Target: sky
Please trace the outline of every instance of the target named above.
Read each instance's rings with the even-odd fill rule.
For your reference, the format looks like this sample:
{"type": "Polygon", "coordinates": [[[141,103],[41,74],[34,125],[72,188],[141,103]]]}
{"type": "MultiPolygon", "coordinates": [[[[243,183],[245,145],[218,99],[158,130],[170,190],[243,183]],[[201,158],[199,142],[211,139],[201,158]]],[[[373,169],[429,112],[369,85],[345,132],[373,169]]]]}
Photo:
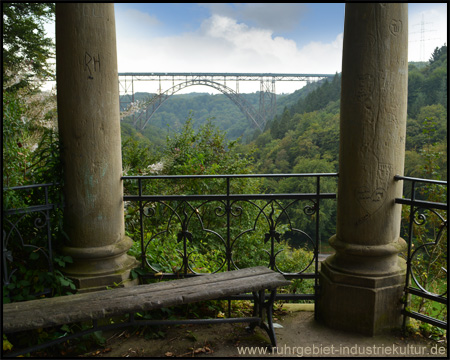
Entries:
{"type": "MultiPolygon", "coordinates": [[[[333,74],[341,70],[345,4],[329,3],[134,3],[115,3],[115,14],[119,72],[221,72],[284,73],[310,73],[333,74]]],[[[409,61],[427,61],[434,49],[447,43],[447,3],[410,3],[408,7],[409,27],[409,61]]],[[[293,91],[305,84],[286,82],[276,84],[277,93],[293,91]]],[[[198,86],[186,88],[184,92],[215,92],[212,88],[198,86]]],[[[248,83],[248,92],[259,91],[259,83],[248,83]]],[[[246,93],[245,84],[240,83],[239,90],[246,93]]]]}

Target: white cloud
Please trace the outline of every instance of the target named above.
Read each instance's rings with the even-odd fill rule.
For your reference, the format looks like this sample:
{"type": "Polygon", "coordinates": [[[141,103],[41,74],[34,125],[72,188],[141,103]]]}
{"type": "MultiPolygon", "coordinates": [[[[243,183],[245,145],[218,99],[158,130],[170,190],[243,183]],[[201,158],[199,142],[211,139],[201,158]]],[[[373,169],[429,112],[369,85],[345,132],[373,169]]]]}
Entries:
{"type": "Polygon", "coordinates": [[[242,5],[241,12],[243,20],[252,20],[259,26],[266,27],[275,31],[284,31],[293,30],[300,21],[307,8],[305,4],[297,3],[273,3],[269,4],[265,3],[247,3],[238,5],[242,5]]]}
{"type": "Polygon", "coordinates": [[[291,30],[299,23],[302,18],[302,16],[307,10],[306,4],[296,3],[236,3],[232,4],[220,3],[206,3],[201,5],[209,8],[212,14],[236,19],[242,22],[246,22],[250,21],[259,27],[267,28],[274,31],[287,31],[291,30]]]}
{"type": "MultiPolygon", "coordinates": [[[[215,3],[213,4],[200,4],[208,7],[213,15],[203,21],[198,30],[168,37],[164,31],[164,24],[155,16],[134,9],[122,10],[116,7],[116,25],[119,71],[124,72],[264,72],[282,73],[333,73],[341,71],[342,49],[343,34],[338,34],[333,42],[327,43],[312,41],[301,48],[292,40],[286,37],[274,36],[275,32],[294,27],[300,21],[306,9],[302,4],[231,4],[215,3]]],[[[447,42],[447,4],[423,4],[416,9],[410,4],[409,19],[409,61],[428,60],[433,50],[447,42]]],[[[44,24],[47,34],[54,38],[54,23],[44,24]]],[[[292,89],[299,85],[286,82],[277,84],[277,91],[292,91],[283,89],[283,85],[293,85],[292,89]]],[[[257,90],[254,84],[247,89],[252,92],[257,90]]],[[[244,91],[246,83],[240,83],[240,90],[244,91]]],[[[196,88],[188,88],[187,91],[201,91],[196,88]]]]}
{"type": "MultiPolygon", "coordinates": [[[[133,37],[123,36],[121,26],[125,26],[125,22],[119,23],[117,27],[119,72],[223,72],[300,73],[334,73],[341,70],[342,44],[342,33],[331,43],[312,42],[303,48],[299,49],[294,41],[280,36],[275,37],[272,30],[247,25],[229,17],[218,15],[214,15],[203,21],[199,30],[195,32],[189,32],[176,36],[156,37],[137,32],[133,37]]],[[[280,84],[276,86],[281,91],[289,91],[280,84]]],[[[295,84],[295,88],[300,88],[299,84],[295,84]]],[[[253,84],[253,91],[257,90],[253,84]]]]}
{"type": "Polygon", "coordinates": [[[126,9],[128,10],[117,12],[117,10],[115,15],[116,27],[116,33],[119,28],[121,38],[126,38],[139,37],[145,34],[148,36],[156,35],[157,26],[162,24],[156,17],[151,15],[147,13],[142,12],[135,9],[126,9]]]}

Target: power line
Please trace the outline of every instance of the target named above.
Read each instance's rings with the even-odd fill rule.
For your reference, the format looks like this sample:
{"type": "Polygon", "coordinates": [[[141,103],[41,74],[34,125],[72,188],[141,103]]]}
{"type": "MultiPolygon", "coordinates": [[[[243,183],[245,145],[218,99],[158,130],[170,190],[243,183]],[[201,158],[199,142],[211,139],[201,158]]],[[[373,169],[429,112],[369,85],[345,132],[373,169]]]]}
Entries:
{"type": "Polygon", "coordinates": [[[434,25],[432,24],[434,23],[430,22],[425,23],[424,16],[423,12],[422,15],[421,23],[413,25],[414,26],[420,26],[420,31],[418,32],[409,33],[412,35],[415,34],[420,34],[420,40],[409,41],[412,42],[420,41],[420,61],[426,61],[425,56],[425,41],[434,40],[438,40],[438,38],[431,38],[425,39],[425,33],[433,32],[437,30],[427,30],[425,29],[425,25],[434,25]]]}

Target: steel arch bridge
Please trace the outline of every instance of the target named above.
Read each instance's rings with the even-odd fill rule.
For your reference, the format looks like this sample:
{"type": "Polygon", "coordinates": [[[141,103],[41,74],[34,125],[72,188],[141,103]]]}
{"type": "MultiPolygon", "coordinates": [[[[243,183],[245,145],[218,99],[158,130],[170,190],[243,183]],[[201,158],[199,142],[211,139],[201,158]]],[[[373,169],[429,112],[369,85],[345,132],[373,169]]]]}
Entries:
{"type": "Polygon", "coordinates": [[[171,96],[183,89],[190,86],[201,85],[209,86],[221,92],[234,102],[254,127],[263,131],[268,119],[276,115],[276,98],[275,85],[277,81],[295,81],[312,82],[327,78],[333,78],[334,74],[283,74],[265,73],[261,74],[255,73],[119,73],[119,85],[120,107],[122,111],[122,118],[132,115],[134,126],[143,130],[153,115],[164,103],[171,96]],[[258,81],[260,86],[259,110],[247,102],[239,93],[239,81],[258,81]],[[154,81],[159,82],[159,88],[156,94],[148,100],[139,103],[135,103],[135,82],[154,81]],[[161,85],[170,81],[173,85],[168,89],[163,91],[161,85]],[[236,91],[226,85],[235,81],[236,91]]]}

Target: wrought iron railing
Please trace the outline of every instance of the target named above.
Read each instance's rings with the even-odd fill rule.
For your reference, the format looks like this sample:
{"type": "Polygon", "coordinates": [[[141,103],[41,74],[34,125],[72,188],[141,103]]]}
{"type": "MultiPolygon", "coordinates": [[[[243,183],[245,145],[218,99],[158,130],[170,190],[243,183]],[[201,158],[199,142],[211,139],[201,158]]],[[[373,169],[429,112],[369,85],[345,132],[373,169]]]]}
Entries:
{"type": "Polygon", "coordinates": [[[200,275],[201,273],[226,271],[254,265],[265,265],[281,273],[288,279],[298,279],[300,288],[304,279],[312,281],[311,292],[278,294],[277,299],[289,299],[314,300],[318,284],[318,274],[321,233],[320,215],[322,202],[336,198],[336,192],[325,193],[321,191],[323,178],[336,178],[336,173],[324,174],[215,175],[143,176],[124,176],[125,201],[130,222],[133,217],[136,225],[134,230],[128,229],[140,244],[141,268],[147,271],[142,278],[174,278],[200,275]],[[285,194],[243,194],[242,190],[248,182],[292,178],[299,183],[303,182],[305,189],[313,191],[285,194]],[[163,195],[157,187],[157,183],[170,181],[164,187],[170,191],[163,195]],[[210,192],[206,194],[192,193],[196,191],[210,192]],[[305,232],[302,226],[308,227],[310,233],[305,232]]]}
{"type": "MultiPolygon", "coordinates": [[[[51,273],[54,271],[53,256],[52,233],[51,213],[58,205],[51,203],[49,199],[49,194],[50,188],[56,184],[32,184],[34,185],[12,187],[3,189],[4,193],[14,194],[13,197],[24,199],[31,196],[29,192],[38,192],[38,195],[33,197],[34,202],[23,205],[19,208],[12,208],[2,211],[2,248],[3,275],[2,280],[4,286],[8,286],[11,282],[13,276],[18,275],[17,271],[20,267],[23,273],[27,269],[34,270],[37,266],[51,273]]],[[[29,294],[36,296],[52,293],[52,289],[46,288],[39,293],[29,294]]],[[[20,283],[20,278],[15,281],[20,283]]],[[[21,286],[26,286],[23,282],[21,286]]]]}
{"type": "Polygon", "coordinates": [[[447,199],[447,181],[439,181],[400,176],[395,176],[396,180],[410,183],[410,188],[406,187],[404,193],[411,198],[396,199],[396,203],[408,206],[404,208],[404,217],[406,225],[404,230],[408,246],[406,257],[407,269],[403,312],[404,318],[403,325],[405,328],[407,316],[447,330],[447,290],[448,246],[447,234],[448,226],[447,217],[448,207],[447,203],[443,203],[441,199],[447,199]]]}
{"type": "MultiPolygon", "coordinates": [[[[123,176],[126,191],[123,199],[128,206],[126,213],[128,231],[135,220],[134,236],[139,249],[143,278],[173,278],[195,276],[208,271],[213,272],[226,271],[244,267],[250,264],[265,265],[281,273],[288,279],[312,282],[310,293],[300,290],[278,294],[278,299],[314,300],[318,286],[318,273],[321,236],[321,205],[336,198],[335,192],[323,192],[324,178],[336,180],[337,174],[271,174],[265,175],[143,176],[123,176]],[[306,192],[243,194],[241,190],[248,182],[278,180],[284,178],[303,184],[306,192]],[[173,185],[160,187],[154,184],[167,181],[173,185]],[[200,182],[211,182],[202,187],[196,186],[200,182]],[[210,261],[209,267],[203,266],[205,261],[210,261]],[[247,243],[254,244],[246,248],[247,243]]],[[[406,257],[407,267],[403,315],[447,329],[447,216],[448,206],[436,198],[446,199],[448,182],[396,176],[396,181],[405,181],[405,196],[410,198],[396,199],[396,203],[404,205],[403,235],[408,243],[406,257]]],[[[58,206],[49,200],[49,190],[53,184],[37,184],[6,189],[27,196],[27,192],[41,190],[41,201],[23,208],[2,210],[3,270],[3,285],[8,285],[19,266],[30,266],[30,255],[39,253],[49,272],[53,271],[52,229],[58,224],[51,223],[52,213],[58,206]],[[24,225],[29,233],[39,236],[27,237],[23,236],[24,225]]],[[[44,289],[43,293],[49,293],[52,289],[44,289]]]]}

